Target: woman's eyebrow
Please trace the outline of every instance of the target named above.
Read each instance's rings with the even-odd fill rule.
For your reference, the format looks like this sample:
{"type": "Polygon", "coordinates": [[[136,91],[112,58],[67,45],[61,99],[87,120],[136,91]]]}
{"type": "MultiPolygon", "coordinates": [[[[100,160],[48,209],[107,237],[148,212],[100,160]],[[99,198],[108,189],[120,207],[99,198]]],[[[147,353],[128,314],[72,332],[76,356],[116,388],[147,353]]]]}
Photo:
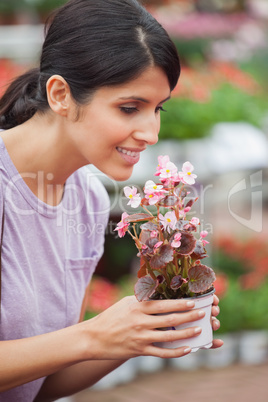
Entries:
{"type": "MultiPolygon", "coordinates": [[[[123,100],[135,100],[140,101],[144,103],[150,103],[150,101],[144,98],[135,96],[128,96],[126,97],[121,97],[118,99],[123,100]]],[[[172,97],[170,96],[169,96],[163,100],[159,102],[160,104],[165,102],[169,100],[172,97]]]]}

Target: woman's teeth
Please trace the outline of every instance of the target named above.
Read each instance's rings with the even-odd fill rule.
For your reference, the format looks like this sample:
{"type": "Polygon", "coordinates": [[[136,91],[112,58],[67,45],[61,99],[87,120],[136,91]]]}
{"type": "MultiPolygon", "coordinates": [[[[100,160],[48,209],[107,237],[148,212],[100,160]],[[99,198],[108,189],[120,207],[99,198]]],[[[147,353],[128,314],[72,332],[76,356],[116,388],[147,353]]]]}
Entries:
{"type": "Polygon", "coordinates": [[[135,157],[139,155],[139,153],[137,152],[128,151],[128,150],[118,147],[117,146],[117,150],[122,153],[125,154],[129,155],[130,156],[135,157]]]}

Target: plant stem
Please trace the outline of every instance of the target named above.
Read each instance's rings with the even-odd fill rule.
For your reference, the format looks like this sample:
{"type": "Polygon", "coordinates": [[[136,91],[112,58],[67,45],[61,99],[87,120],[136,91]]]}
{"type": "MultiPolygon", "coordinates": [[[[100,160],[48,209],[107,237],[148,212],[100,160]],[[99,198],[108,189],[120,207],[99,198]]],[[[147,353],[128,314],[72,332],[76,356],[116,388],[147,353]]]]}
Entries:
{"type": "Polygon", "coordinates": [[[158,204],[157,207],[157,221],[158,231],[160,234],[160,238],[164,243],[165,237],[164,239],[164,235],[161,229],[161,227],[159,223],[159,218],[160,208],[158,204]]]}
{"type": "Polygon", "coordinates": [[[188,257],[186,256],[184,257],[182,257],[182,276],[183,278],[187,278],[188,274],[188,257]]]}
{"type": "Polygon", "coordinates": [[[176,275],[178,275],[180,270],[179,266],[178,265],[178,261],[176,257],[176,254],[175,257],[173,261],[174,261],[174,265],[176,269],[176,275]]]}
{"type": "Polygon", "coordinates": [[[145,211],[149,214],[154,217],[154,215],[144,206],[142,206],[145,211]]]}
{"type": "Polygon", "coordinates": [[[146,263],[146,267],[149,274],[154,280],[157,280],[157,278],[152,269],[150,266],[150,265],[147,259],[145,257],[144,259],[146,263]]]}
{"type": "Polygon", "coordinates": [[[161,271],[163,275],[165,278],[167,285],[168,288],[170,285],[170,280],[168,275],[165,270],[163,270],[161,271]]]}

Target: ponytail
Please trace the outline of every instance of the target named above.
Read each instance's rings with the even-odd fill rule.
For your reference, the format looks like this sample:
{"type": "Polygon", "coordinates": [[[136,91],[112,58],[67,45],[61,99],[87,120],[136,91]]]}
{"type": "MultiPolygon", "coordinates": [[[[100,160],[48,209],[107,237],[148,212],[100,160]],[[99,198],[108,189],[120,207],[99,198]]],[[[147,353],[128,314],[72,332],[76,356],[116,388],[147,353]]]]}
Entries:
{"type": "Polygon", "coordinates": [[[48,106],[46,95],[40,91],[40,76],[39,69],[35,68],[23,74],[13,81],[7,89],[0,101],[0,128],[5,129],[11,128],[23,123],[29,119],[38,111],[44,111],[48,106]]]}

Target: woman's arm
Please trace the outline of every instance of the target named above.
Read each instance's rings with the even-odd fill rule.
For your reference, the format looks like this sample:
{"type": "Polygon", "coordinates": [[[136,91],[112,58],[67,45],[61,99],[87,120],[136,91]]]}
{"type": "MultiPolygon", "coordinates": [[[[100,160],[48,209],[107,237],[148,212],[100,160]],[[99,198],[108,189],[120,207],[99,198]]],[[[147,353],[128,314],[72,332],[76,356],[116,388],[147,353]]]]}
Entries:
{"type": "Polygon", "coordinates": [[[83,330],[76,326],[72,326],[61,330],[46,334],[27,338],[0,342],[0,392],[2,392],[25,383],[50,374],[83,360],[84,356],[84,346],[81,342],[83,330]]]}
{"type": "MultiPolygon", "coordinates": [[[[67,381],[65,376],[67,372],[69,377],[73,376],[73,383],[76,389],[71,388],[70,393],[91,385],[110,371],[129,358],[141,355],[150,355],[164,358],[179,357],[191,352],[187,345],[187,338],[200,334],[195,331],[198,325],[190,328],[177,331],[157,331],[155,328],[176,326],[186,322],[198,321],[201,317],[198,310],[192,310],[193,306],[189,305],[186,300],[173,300],[138,302],[134,296],[130,296],[123,299],[92,319],[58,331],[30,338],[12,341],[0,341],[0,392],[44,376],[50,376],[47,380],[47,388],[45,392],[46,382],[44,386],[44,395],[48,394],[48,388],[52,399],[55,394],[53,388],[48,385],[50,381],[55,384],[53,378],[64,378],[64,388],[67,381]],[[154,346],[154,342],[170,341],[185,338],[185,347],[174,349],[164,349],[154,346]],[[84,375],[80,378],[82,368],[87,369],[84,375]],[[187,311],[180,314],[173,314],[172,311],[187,311]],[[166,315],[154,315],[158,313],[171,313],[166,315]],[[103,361],[97,363],[91,360],[103,361]]],[[[60,388],[60,381],[56,387],[60,388]]],[[[60,393],[59,388],[55,392],[60,393]]]]}
{"type": "MultiPolygon", "coordinates": [[[[125,360],[94,360],[81,363],[78,364],[63,370],[52,375],[47,378],[35,402],[46,402],[54,400],[58,398],[73,394],[91,386],[101,379],[104,376],[125,362],[125,360]]],[[[212,325],[214,330],[219,329],[219,322],[215,317],[219,314],[219,310],[218,305],[219,301],[216,295],[214,298],[214,303],[212,313],[215,319],[213,320],[212,325]]],[[[176,358],[189,353],[189,350],[185,352],[185,348],[175,349],[176,358]]],[[[223,342],[220,340],[214,340],[213,343],[214,348],[222,346],[223,342]]],[[[158,350],[161,357],[167,357],[166,352],[162,353],[162,350],[158,350]]],[[[194,328],[190,331],[193,333],[194,328]]],[[[187,344],[187,339],[184,343],[187,344]]]]}
{"type": "Polygon", "coordinates": [[[125,362],[125,360],[91,360],[74,365],[58,372],[48,377],[45,381],[40,391],[35,400],[35,402],[48,402],[80,392],[82,390],[90,387],[96,383],[102,378],[125,362]]]}

